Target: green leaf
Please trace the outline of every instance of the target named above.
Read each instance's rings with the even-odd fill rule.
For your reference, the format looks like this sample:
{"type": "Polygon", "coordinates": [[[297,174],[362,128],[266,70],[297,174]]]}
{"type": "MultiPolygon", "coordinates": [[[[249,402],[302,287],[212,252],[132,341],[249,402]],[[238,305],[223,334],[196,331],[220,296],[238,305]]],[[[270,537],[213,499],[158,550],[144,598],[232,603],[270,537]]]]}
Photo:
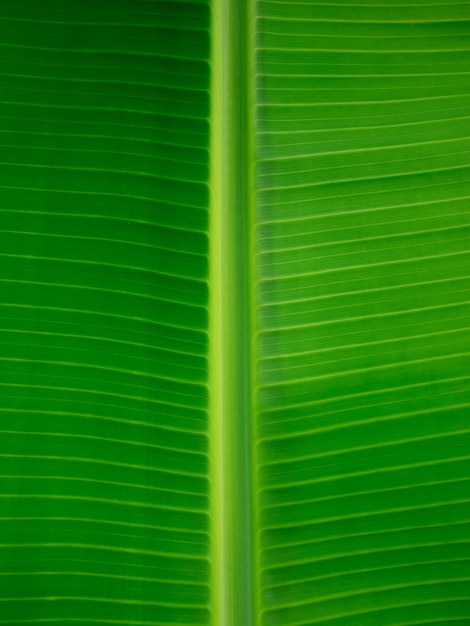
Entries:
{"type": "Polygon", "coordinates": [[[469,397],[469,197],[470,14],[468,2],[313,0],[117,0],[113,1],[18,0],[0,5],[0,143],[0,284],[0,624],[195,626],[463,626],[470,620],[469,397]]]}

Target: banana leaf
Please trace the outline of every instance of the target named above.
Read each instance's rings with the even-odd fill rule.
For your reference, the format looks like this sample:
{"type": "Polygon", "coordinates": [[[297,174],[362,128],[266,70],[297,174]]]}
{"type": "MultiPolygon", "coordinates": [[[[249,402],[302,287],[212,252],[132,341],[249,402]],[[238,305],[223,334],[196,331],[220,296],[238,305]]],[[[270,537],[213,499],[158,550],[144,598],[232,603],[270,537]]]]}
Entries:
{"type": "Polygon", "coordinates": [[[470,412],[469,407],[470,3],[466,0],[116,0],[17,0],[0,5],[0,624],[179,626],[463,626],[470,622],[470,412]]]}

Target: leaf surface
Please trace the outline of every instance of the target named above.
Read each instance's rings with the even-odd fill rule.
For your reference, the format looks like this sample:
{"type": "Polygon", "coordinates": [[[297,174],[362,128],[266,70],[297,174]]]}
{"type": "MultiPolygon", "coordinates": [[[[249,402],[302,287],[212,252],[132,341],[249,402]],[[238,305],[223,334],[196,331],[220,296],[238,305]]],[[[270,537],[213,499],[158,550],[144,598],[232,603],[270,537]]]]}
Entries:
{"type": "Polygon", "coordinates": [[[470,12],[468,2],[440,2],[225,0],[79,2],[18,0],[0,7],[0,238],[0,503],[0,624],[123,624],[147,626],[409,626],[415,624],[464,626],[470,618],[469,587],[469,197],[470,12]]]}

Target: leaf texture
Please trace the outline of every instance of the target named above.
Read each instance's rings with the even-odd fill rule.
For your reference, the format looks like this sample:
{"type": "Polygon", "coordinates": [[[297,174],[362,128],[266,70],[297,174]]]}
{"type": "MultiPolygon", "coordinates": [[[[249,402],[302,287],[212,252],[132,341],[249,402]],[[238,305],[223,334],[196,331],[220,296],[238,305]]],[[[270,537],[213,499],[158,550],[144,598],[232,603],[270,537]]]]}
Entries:
{"type": "Polygon", "coordinates": [[[469,206],[470,4],[465,1],[311,0],[79,0],[18,0],[0,5],[0,282],[0,624],[49,624],[163,626],[463,626],[470,621],[469,428],[469,206]]]}
{"type": "Polygon", "coordinates": [[[207,331],[209,78],[209,8],[206,2],[77,2],[20,0],[0,6],[2,59],[0,63],[1,211],[1,407],[0,622],[6,624],[114,624],[183,625],[208,623],[209,584],[207,331]]]}
{"type": "Polygon", "coordinates": [[[325,2],[262,0],[257,3],[257,153],[259,317],[258,405],[262,624],[266,626],[378,626],[459,623],[469,620],[469,469],[468,446],[469,163],[468,110],[470,92],[468,3],[325,2]]]}

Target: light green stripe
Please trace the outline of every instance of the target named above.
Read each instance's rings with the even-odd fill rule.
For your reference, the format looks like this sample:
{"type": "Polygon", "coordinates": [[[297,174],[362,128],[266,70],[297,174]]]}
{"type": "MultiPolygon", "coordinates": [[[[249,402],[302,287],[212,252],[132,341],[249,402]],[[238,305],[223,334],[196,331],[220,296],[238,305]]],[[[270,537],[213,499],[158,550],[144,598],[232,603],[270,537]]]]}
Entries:
{"type": "Polygon", "coordinates": [[[250,306],[252,283],[252,271],[249,264],[251,249],[251,230],[254,225],[252,184],[253,150],[250,128],[251,104],[251,60],[247,53],[253,49],[248,40],[250,2],[237,0],[214,0],[212,26],[211,182],[210,238],[211,242],[210,307],[210,364],[211,414],[212,556],[212,626],[250,626],[255,623],[253,601],[254,580],[252,495],[254,491],[253,474],[251,469],[252,391],[251,351],[252,345],[250,306]]]}

